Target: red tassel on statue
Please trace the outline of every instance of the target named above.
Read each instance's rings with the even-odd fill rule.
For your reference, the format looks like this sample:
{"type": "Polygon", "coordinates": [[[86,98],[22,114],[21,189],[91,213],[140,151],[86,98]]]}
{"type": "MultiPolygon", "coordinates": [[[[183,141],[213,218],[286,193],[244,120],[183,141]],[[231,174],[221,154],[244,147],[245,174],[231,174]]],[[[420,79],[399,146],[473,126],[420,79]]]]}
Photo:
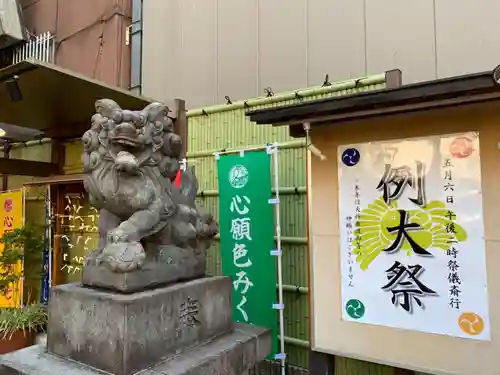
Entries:
{"type": "Polygon", "coordinates": [[[180,188],[181,184],[181,169],[179,169],[175,178],[173,182],[176,187],[179,188],[180,188]]]}

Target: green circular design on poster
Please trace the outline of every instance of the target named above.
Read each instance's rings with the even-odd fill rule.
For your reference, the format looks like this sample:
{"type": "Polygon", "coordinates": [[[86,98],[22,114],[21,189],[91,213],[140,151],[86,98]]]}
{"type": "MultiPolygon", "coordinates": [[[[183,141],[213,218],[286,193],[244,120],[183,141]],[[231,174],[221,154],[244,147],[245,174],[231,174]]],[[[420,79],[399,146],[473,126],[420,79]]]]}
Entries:
{"type": "Polygon", "coordinates": [[[356,299],[350,299],[346,304],[345,309],[348,315],[353,319],[358,319],[362,318],[365,314],[365,306],[360,300],[356,299]]]}

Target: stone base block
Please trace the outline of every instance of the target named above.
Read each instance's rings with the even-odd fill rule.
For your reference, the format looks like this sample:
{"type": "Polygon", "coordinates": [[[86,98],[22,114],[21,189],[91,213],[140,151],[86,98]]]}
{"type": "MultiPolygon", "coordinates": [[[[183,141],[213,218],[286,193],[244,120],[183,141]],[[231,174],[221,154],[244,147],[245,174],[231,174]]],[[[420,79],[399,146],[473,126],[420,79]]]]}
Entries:
{"type": "Polygon", "coordinates": [[[82,284],[88,286],[101,288],[118,291],[124,293],[131,293],[169,284],[183,280],[190,280],[206,276],[206,261],[205,252],[197,252],[192,249],[186,249],[173,246],[162,246],[152,249],[146,249],[146,259],[141,269],[128,273],[121,273],[113,272],[104,264],[99,264],[97,252],[91,253],[86,260],[86,264],[82,272],[82,284]]]}
{"type": "Polygon", "coordinates": [[[53,289],[50,302],[47,344],[49,352],[118,375],[129,375],[158,363],[190,348],[207,342],[232,330],[231,281],[226,277],[211,277],[173,285],[163,288],[130,294],[119,294],[87,288],[76,284],[69,284],[58,286],[53,289]]]}
{"type": "MultiPolygon", "coordinates": [[[[163,362],[140,373],[140,375],[243,375],[257,363],[265,359],[271,350],[271,336],[270,331],[254,326],[236,324],[234,331],[218,338],[204,345],[197,347],[171,359],[163,362]]],[[[0,357],[0,375],[103,375],[103,373],[90,367],[49,354],[45,351],[43,346],[37,345],[8,354],[0,357]]]]}

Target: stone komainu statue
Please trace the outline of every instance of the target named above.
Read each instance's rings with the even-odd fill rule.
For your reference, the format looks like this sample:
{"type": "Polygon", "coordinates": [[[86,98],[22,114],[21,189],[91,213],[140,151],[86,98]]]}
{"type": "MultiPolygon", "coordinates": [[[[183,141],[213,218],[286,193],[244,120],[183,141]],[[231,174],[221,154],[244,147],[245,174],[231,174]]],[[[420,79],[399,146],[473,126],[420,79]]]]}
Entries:
{"type": "Polygon", "coordinates": [[[153,103],[138,111],[123,110],[113,100],[103,99],[96,102],[96,113],[92,118],[91,128],[82,137],[83,145],[84,185],[89,195],[90,203],[100,210],[99,225],[99,246],[87,259],[87,265],[90,258],[114,272],[129,272],[142,268],[145,262],[156,263],[164,252],[171,255],[166,262],[183,261],[187,249],[189,256],[204,260],[206,251],[220,228],[211,215],[202,211],[196,204],[197,180],[192,167],[181,172],[181,185],[178,189],[172,182],[180,168],[179,159],[182,147],[182,140],[173,130],[173,122],[167,115],[169,108],[162,104],[153,103]],[[177,260],[172,258],[182,253],[177,260]]]}

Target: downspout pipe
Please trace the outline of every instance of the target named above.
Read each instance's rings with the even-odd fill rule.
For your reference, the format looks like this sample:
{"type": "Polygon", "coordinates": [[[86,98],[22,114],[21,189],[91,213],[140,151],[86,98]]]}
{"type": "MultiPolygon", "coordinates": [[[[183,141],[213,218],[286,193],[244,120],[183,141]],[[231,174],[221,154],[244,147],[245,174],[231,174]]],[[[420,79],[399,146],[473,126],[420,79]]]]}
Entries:
{"type": "Polygon", "coordinates": [[[142,92],[142,46],[143,22],[142,18],[143,12],[143,0],[132,0],[132,23],[130,26],[131,54],[131,66],[130,89],[134,94],[140,95],[142,92]]]}

